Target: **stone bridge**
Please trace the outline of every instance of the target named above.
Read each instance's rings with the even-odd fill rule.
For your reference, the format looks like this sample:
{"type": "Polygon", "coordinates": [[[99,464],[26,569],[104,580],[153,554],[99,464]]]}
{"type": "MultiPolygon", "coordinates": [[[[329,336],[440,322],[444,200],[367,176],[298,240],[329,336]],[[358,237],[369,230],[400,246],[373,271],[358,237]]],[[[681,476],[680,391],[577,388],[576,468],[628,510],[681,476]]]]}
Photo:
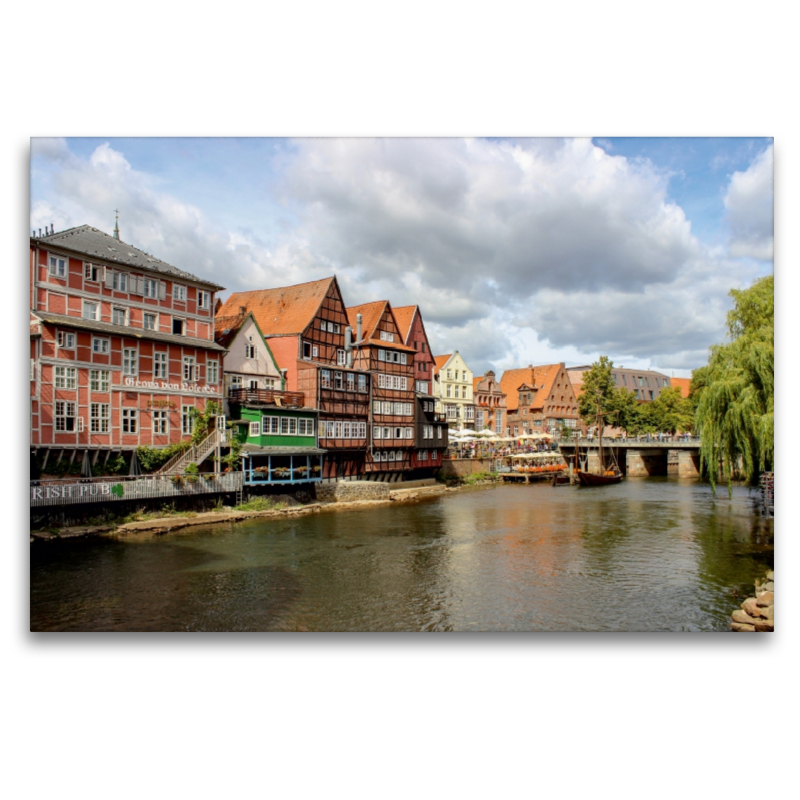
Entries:
{"type": "MultiPolygon", "coordinates": [[[[681,438],[659,440],[654,438],[648,439],[603,439],[604,468],[610,466],[616,460],[623,473],[631,477],[645,477],[655,475],[668,475],[669,464],[677,464],[677,473],[680,478],[699,478],[700,454],[700,440],[696,438],[685,439],[681,438]]],[[[560,451],[568,463],[572,463],[576,447],[580,462],[586,460],[588,471],[593,472],[600,471],[599,446],[597,439],[580,439],[575,441],[559,443],[560,451]]]]}

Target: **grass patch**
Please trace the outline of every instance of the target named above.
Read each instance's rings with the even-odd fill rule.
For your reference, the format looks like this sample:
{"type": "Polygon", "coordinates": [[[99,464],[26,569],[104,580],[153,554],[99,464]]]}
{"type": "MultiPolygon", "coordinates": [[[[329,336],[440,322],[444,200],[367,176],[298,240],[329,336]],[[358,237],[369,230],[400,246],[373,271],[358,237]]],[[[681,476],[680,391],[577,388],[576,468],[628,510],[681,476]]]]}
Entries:
{"type": "Polygon", "coordinates": [[[463,485],[474,485],[478,483],[489,481],[497,481],[497,472],[478,472],[466,476],[463,480],[463,485]]]}
{"type": "Polygon", "coordinates": [[[255,511],[280,510],[286,507],[285,502],[277,502],[267,497],[255,497],[244,503],[236,506],[236,510],[255,511]]]}

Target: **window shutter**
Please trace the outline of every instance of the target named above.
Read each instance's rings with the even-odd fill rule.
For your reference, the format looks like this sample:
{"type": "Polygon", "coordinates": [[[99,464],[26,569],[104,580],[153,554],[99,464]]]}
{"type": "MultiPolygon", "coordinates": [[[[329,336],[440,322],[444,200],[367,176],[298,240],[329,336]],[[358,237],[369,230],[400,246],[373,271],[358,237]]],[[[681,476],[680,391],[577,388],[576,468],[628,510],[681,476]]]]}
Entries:
{"type": "Polygon", "coordinates": [[[162,300],[166,299],[166,283],[163,281],[159,281],[159,299],[162,300]]]}
{"type": "Polygon", "coordinates": [[[143,283],[143,279],[135,276],[131,275],[129,279],[130,283],[130,293],[132,294],[143,295],[144,290],[143,283]]]}
{"type": "Polygon", "coordinates": [[[80,432],[79,433],[84,431],[84,418],[82,417],[78,417],[76,418],[77,428],[77,432],[80,432]]]}
{"type": "Polygon", "coordinates": [[[113,288],[113,271],[104,267],[104,283],[106,288],[111,289],[113,288]]]}

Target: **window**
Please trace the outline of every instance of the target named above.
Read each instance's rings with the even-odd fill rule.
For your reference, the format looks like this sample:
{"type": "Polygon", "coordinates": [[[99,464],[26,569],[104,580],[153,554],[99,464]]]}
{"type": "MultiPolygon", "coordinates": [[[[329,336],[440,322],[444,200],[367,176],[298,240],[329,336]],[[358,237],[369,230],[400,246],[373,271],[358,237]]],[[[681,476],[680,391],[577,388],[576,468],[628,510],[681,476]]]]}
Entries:
{"type": "Polygon", "coordinates": [[[388,461],[393,462],[395,461],[395,451],[389,451],[388,454],[388,461]]]}
{"type": "Polygon", "coordinates": [[[90,387],[91,391],[98,391],[107,392],[110,388],[110,371],[100,370],[90,370],[90,387]]]}
{"type": "Polygon", "coordinates": [[[384,341],[390,342],[394,342],[394,335],[392,332],[384,331],[380,331],[380,339],[384,341]]]}
{"type": "Polygon", "coordinates": [[[49,271],[50,275],[59,278],[66,278],[68,267],[68,263],[66,258],[51,255],[49,258],[49,271]]]}
{"type": "Polygon", "coordinates": [[[427,351],[425,342],[422,342],[421,345],[421,351],[424,353],[428,352],[427,351]]]}
{"type": "Polygon", "coordinates": [[[393,406],[392,402],[386,401],[381,402],[381,410],[383,414],[390,415],[393,413],[393,406]]]}
{"type": "Polygon", "coordinates": [[[366,376],[359,374],[358,377],[358,392],[362,393],[366,393],[367,389],[366,376]]]}
{"type": "Polygon", "coordinates": [[[198,290],[198,307],[204,309],[209,309],[211,305],[211,293],[207,291],[202,290],[198,290]]]}
{"type": "Polygon", "coordinates": [[[420,461],[427,461],[428,459],[428,452],[427,450],[423,450],[421,451],[420,452],[420,461]]]}
{"type": "Polygon", "coordinates": [[[340,348],[337,352],[337,365],[344,366],[346,363],[346,351],[340,348]]]}
{"type": "Polygon", "coordinates": [[[127,309],[118,307],[112,307],[112,323],[116,325],[124,326],[128,325],[128,318],[127,309]]]}
{"type": "MultiPolygon", "coordinates": [[[[208,384],[217,384],[219,381],[219,364],[217,360],[207,360],[207,374],[206,379],[208,384]]],[[[267,379],[267,384],[271,381],[274,386],[274,379],[267,379]]],[[[267,388],[271,388],[273,387],[268,385],[267,388]]]]}
{"type": "Polygon", "coordinates": [[[256,359],[256,349],[254,345],[248,342],[245,345],[245,359],[256,359]]]}
{"type": "Polygon", "coordinates": [[[168,369],[167,352],[155,352],[153,357],[154,359],[154,377],[164,379],[168,378],[168,369]]]}
{"type": "Polygon", "coordinates": [[[462,371],[462,381],[466,382],[467,380],[467,375],[466,371],[462,371]]]}
{"type": "Polygon", "coordinates": [[[136,349],[123,349],[123,374],[132,375],[137,375],[137,353],[136,349]]]}
{"type": "Polygon", "coordinates": [[[122,433],[137,433],[138,410],[134,409],[122,409],[122,433]]]}
{"type": "Polygon", "coordinates": [[[61,367],[55,366],[55,387],[65,389],[73,389],[77,388],[77,369],[72,367],[61,367]]]}
{"type": "Polygon", "coordinates": [[[164,435],[168,434],[168,416],[166,410],[157,410],[152,412],[152,428],[153,434],[160,435],[164,435]]]}
{"type": "Polygon", "coordinates": [[[280,433],[284,435],[289,433],[289,417],[280,417],[280,433]]]}
{"type": "Polygon", "coordinates": [[[443,429],[441,425],[440,425],[438,426],[437,427],[437,439],[442,439],[443,437],[443,429]]]}
{"type": "Polygon", "coordinates": [[[649,390],[649,395],[651,402],[654,398],[654,392],[653,390],[649,390]]]}
{"type": "Polygon", "coordinates": [[[357,438],[364,439],[366,438],[366,422],[359,422],[358,425],[357,438]]]}
{"type": "Polygon", "coordinates": [[[668,386],[668,380],[669,379],[665,378],[663,380],[663,386],[666,387],[668,386]]]}
{"type": "Polygon", "coordinates": [[[260,422],[250,422],[249,427],[249,434],[248,432],[249,437],[259,437],[261,434],[261,429],[260,422]]]}
{"type": "Polygon", "coordinates": [[[110,405],[101,403],[92,403],[90,407],[90,428],[92,433],[109,433],[110,411],[110,405]]]}
{"type": "MultiPolygon", "coordinates": [[[[274,378],[268,377],[264,379],[265,387],[267,389],[272,390],[276,389],[276,379],[274,378]]],[[[213,362],[209,362],[209,369],[210,367],[213,362]]],[[[208,382],[211,382],[210,378],[207,378],[208,382]]]]}
{"type": "Polygon", "coordinates": [[[412,439],[413,437],[413,428],[409,427],[405,427],[407,428],[404,428],[404,437],[402,438],[408,439],[412,439]]]}
{"type": "Polygon", "coordinates": [[[109,354],[110,350],[110,340],[106,338],[94,337],[92,339],[92,352],[100,354],[109,354]]]}
{"type": "Polygon", "coordinates": [[[423,394],[429,394],[429,383],[426,381],[416,381],[416,392],[423,394]]]}
{"type": "Polygon", "coordinates": [[[129,288],[129,277],[128,273],[122,272],[114,272],[112,279],[112,288],[117,291],[124,292],[128,292],[129,288]]]}
{"type": "Polygon", "coordinates": [[[302,358],[309,361],[312,357],[312,346],[310,342],[302,341],[302,358]]]}
{"type": "Polygon", "coordinates": [[[75,335],[76,334],[62,331],[57,331],[57,342],[60,347],[67,349],[74,349],[76,341],[75,335]]]}
{"type": "Polygon", "coordinates": [[[386,439],[390,439],[392,431],[389,427],[383,427],[383,438],[386,439]]]}
{"type": "Polygon", "coordinates": [[[333,438],[334,432],[334,425],[333,421],[327,421],[325,424],[325,434],[327,438],[333,438]]]}
{"type": "Polygon", "coordinates": [[[451,386],[449,385],[447,385],[446,390],[446,397],[450,398],[451,396],[451,386]]]}
{"type": "Polygon", "coordinates": [[[379,348],[378,353],[378,360],[381,361],[386,361],[386,351],[379,348]]]}
{"type": "Polygon", "coordinates": [[[83,306],[83,318],[85,319],[97,321],[99,320],[99,309],[100,307],[98,303],[84,301],[83,306]]]}
{"type": "Polygon", "coordinates": [[[356,423],[352,423],[346,420],[343,424],[343,437],[347,439],[353,438],[353,430],[356,426],[356,423]]]}
{"type": "Polygon", "coordinates": [[[157,315],[153,314],[145,313],[143,316],[143,325],[144,329],[149,330],[157,330],[157,315]]]}
{"type": "Polygon", "coordinates": [[[400,353],[400,363],[406,365],[407,363],[407,354],[405,353],[400,353]]]}
{"type": "Polygon", "coordinates": [[[172,322],[172,334],[177,335],[184,335],[185,327],[185,320],[179,318],[173,317],[172,322]]]}
{"type": "MultiPolygon", "coordinates": [[[[298,420],[298,434],[304,436],[314,436],[314,420],[302,418],[298,420]]],[[[349,431],[345,436],[349,438],[349,431]]],[[[349,426],[349,423],[345,423],[346,426],[349,426]]]]}
{"type": "Polygon", "coordinates": [[[248,388],[251,390],[258,390],[258,380],[256,379],[250,379],[248,382],[248,388]]]}
{"type": "Polygon", "coordinates": [[[378,414],[382,413],[381,412],[381,401],[375,400],[373,402],[373,413],[378,414]]]}
{"type": "Polygon", "coordinates": [[[338,390],[342,390],[343,386],[343,373],[339,371],[334,371],[334,389],[338,390]]]}
{"type": "Polygon", "coordinates": [[[347,386],[347,390],[351,392],[355,390],[355,374],[347,372],[346,374],[347,386]]]}
{"type": "Polygon", "coordinates": [[[312,357],[316,359],[319,355],[318,347],[319,346],[316,345],[312,346],[312,357]]]}
{"type": "Polygon", "coordinates": [[[330,371],[328,370],[320,370],[320,376],[321,384],[322,388],[330,388],[331,384],[330,371]]]}
{"type": "Polygon", "coordinates": [[[470,406],[466,407],[465,419],[468,420],[473,420],[474,418],[474,407],[470,406]]]}
{"type": "Polygon", "coordinates": [[[638,382],[639,386],[644,386],[644,380],[642,376],[638,376],[638,382]]]}
{"type": "Polygon", "coordinates": [[[158,298],[159,296],[158,281],[153,279],[146,278],[142,280],[143,288],[143,296],[150,298],[158,298]]]}
{"type": "Polygon", "coordinates": [[[56,431],[76,431],[76,426],[75,420],[76,416],[76,403],[64,401],[56,401],[55,406],[55,427],[56,431]]]}
{"type": "Polygon", "coordinates": [[[339,421],[335,421],[334,425],[335,433],[335,438],[343,438],[343,422],[339,421]]]}
{"type": "Polygon", "coordinates": [[[185,302],[187,297],[187,291],[186,286],[181,285],[177,284],[173,284],[173,299],[177,301],[185,302]]]}
{"type": "MultiPolygon", "coordinates": [[[[197,378],[197,368],[195,364],[195,358],[190,356],[184,356],[183,361],[183,379],[186,381],[195,381],[197,378]]],[[[258,387],[250,387],[254,389],[258,387]]]]}
{"type": "Polygon", "coordinates": [[[89,263],[85,263],[84,268],[84,278],[89,281],[96,282],[100,281],[100,276],[101,268],[97,265],[89,263]]]}
{"type": "Polygon", "coordinates": [[[194,429],[195,422],[194,407],[184,405],[182,408],[182,434],[192,434],[194,429]]]}
{"type": "Polygon", "coordinates": [[[297,418],[289,418],[289,435],[297,435],[297,418]]]}

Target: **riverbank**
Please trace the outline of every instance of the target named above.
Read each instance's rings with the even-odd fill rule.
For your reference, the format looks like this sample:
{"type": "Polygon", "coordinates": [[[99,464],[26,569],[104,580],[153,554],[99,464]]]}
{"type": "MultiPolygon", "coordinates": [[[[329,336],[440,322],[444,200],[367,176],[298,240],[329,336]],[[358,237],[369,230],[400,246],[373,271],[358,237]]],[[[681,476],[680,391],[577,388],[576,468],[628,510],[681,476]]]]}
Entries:
{"type": "Polygon", "coordinates": [[[764,581],[755,580],[755,596],[751,596],[745,599],[739,610],[734,611],[731,617],[730,629],[736,632],[774,632],[774,571],[769,570],[764,581]]]}
{"type": "Polygon", "coordinates": [[[31,542],[65,540],[99,536],[120,537],[141,537],[156,536],[188,527],[240,522],[256,518],[280,518],[304,516],[309,514],[366,509],[395,504],[416,502],[449,493],[496,485],[492,481],[483,484],[448,487],[441,484],[388,491],[387,499],[373,499],[315,502],[283,508],[273,508],[262,510],[242,510],[234,508],[224,508],[220,511],[191,514],[172,515],[116,524],[64,527],[30,532],[31,542]]]}

